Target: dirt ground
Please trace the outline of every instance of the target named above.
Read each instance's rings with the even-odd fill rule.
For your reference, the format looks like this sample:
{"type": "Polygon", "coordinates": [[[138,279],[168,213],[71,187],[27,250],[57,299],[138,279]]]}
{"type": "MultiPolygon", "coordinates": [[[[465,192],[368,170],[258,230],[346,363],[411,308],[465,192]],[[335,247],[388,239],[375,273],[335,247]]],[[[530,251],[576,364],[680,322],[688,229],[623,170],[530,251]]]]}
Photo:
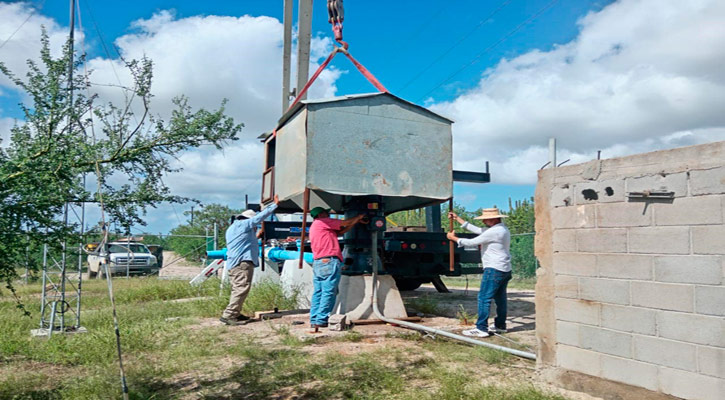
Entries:
{"type": "MultiPolygon", "coordinates": [[[[282,330],[288,331],[290,335],[302,340],[315,339],[312,344],[304,346],[304,351],[312,353],[321,353],[334,352],[342,354],[354,354],[373,351],[386,346],[393,346],[397,348],[415,348],[412,354],[420,354],[425,351],[417,342],[406,339],[405,335],[419,335],[415,331],[386,324],[356,325],[351,329],[363,336],[362,340],[355,342],[336,340],[348,333],[332,331],[326,328],[322,329],[317,333],[313,333],[309,327],[309,317],[308,310],[294,310],[286,312],[281,318],[265,321],[252,322],[241,326],[228,327],[227,332],[221,340],[232,343],[242,337],[253,338],[261,345],[273,345],[277,340],[277,334],[282,330]]],[[[452,293],[438,293],[431,285],[425,285],[416,290],[401,293],[409,316],[421,316],[422,313],[411,306],[422,301],[426,304],[435,304],[435,314],[423,314],[420,323],[426,326],[457,333],[470,328],[475,321],[469,321],[469,325],[463,325],[460,316],[462,308],[469,315],[475,315],[477,307],[477,290],[450,288],[452,293]]],[[[507,334],[481,340],[503,346],[536,353],[534,290],[509,290],[508,299],[509,313],[507,334]]],[[[533,384],[542,389],[560,394],[570,399],[581,400],[595,400],[600,399],[582,393],[565,390],[546,383],[538,378],[535,368],[535,363],[514,357],[506,367],[506,374],[533,384]]],[[[217,319],[206,319],[187,328],[193,330],[222,325],[217,319]]]]}
{"type": "Polygon", "coordinates": [[[181,257],[176,253],[171,251],[163,251],[163,265],[159,273],[159,277],[163,279],[179,279],[190,280],[202,271],[203,269],[201,262],[197,263],[191,263],[181,257]]]}

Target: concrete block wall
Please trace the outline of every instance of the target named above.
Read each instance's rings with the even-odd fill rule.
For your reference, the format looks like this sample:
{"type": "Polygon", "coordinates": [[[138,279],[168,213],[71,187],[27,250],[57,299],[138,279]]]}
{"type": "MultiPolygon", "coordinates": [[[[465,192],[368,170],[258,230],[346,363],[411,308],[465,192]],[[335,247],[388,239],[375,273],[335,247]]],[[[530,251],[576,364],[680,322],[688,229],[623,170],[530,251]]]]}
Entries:
{"type": "Polygon", "coordinates": [[[536,251],[541,267],[537,273],[537,338],[539,342],[539,367],[550,372],[553,380],[563,372],[572,371],[597,379],[645,389],[654,393],[688,399],[725,399],[725,142],[713,143],[540,171],[535,200],[537,224],[536,251]],[[674,192],[672,201],[643,201],[628,197],[629,193],[654,190],[674,192]]]}

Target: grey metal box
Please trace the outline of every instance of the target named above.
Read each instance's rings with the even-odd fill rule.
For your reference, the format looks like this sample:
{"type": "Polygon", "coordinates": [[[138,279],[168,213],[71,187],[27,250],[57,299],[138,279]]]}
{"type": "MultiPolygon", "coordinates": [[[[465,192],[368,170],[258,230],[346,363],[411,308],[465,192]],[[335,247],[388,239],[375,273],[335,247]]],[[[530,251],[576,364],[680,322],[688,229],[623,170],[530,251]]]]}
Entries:
{"type": "Polygon", "coordinates": [[[426,205],[441,203],[452,196],[452,144],[451,121],[426,109],[387,93],[375,93],[318,100],[309,100],[299,103],[280,119],[275,139],[268,144],[267,167],[274,165],[274,174],[265,174],[263,199],[274,191],[284,202],[287,209],[291,202],[301,209],[304,189],[311,188],[310,207],[321,206],[341,212],[345,196],[376,195],[384,196],[385,210],[391,212],[422,207],[426,205]]]}

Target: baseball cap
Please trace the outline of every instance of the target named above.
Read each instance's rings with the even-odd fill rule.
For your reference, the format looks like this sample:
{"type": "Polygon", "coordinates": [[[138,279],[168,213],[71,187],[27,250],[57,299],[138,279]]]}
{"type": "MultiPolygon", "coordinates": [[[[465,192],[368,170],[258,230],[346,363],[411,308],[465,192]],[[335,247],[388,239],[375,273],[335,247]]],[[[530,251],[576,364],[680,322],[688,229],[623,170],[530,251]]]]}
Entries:
{"type": "Polygon", "coordinates": [[[329,214],[330,209],[326,209],[322,207],[316,207],[311,210],[310,209],[310,214],[313,218],[317,218],[318,215],[324,212],[328,212],[329,214]]]}

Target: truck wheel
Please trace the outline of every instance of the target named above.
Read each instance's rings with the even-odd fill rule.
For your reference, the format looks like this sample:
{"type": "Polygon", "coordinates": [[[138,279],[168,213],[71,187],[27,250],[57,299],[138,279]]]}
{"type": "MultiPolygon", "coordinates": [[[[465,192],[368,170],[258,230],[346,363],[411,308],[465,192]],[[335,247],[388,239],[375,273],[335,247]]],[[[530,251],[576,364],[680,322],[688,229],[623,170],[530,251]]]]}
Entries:
{"type": "Polygon", "coordinates": [[[422,285],[422,281],[412,278],[404,278],[394,277],[398,290],[403,291],[412,291],[418,288],[422,285]]]}
{"type": "Polygon", "coordinates": [[[92,270],[89,264],[85,278],[88,280],[95,278],[97,274],[96,272],[92,271],[92,270]]]}

